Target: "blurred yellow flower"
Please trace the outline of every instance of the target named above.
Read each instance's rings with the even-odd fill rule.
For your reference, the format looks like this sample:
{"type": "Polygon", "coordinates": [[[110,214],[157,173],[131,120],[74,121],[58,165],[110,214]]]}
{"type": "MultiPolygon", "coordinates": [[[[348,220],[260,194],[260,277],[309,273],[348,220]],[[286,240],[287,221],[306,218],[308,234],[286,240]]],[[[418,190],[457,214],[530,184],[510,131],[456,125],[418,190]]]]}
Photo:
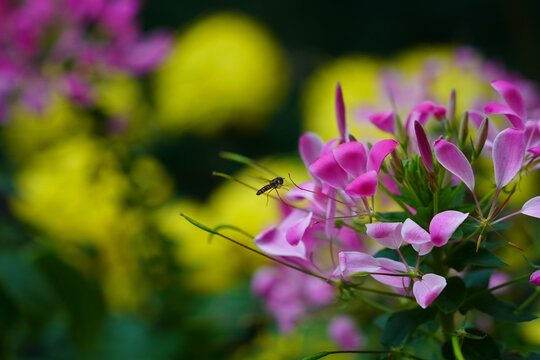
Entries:
{"type": "Polygon", "coordinates": [[[226,125],[232,123],[240,124],[241,129],[261,129],[261,123],[276,107],[283,97],[287,81],[287,70],[283,50],[265,27],[247,16],[234,13],[217,13],[201,19],[180,35],[168,59],[157,72],[155,83],[157,114],[156,120],[164,130],[176,132],[189,131],[205,134],[216,133],[226,125]]]}
{"type": "Polygon", "coordinates": [[[172,182],[158,162],[150,157],[137,158],[126,171],[106,140],[100,140],[84,135],[69,138],[36,154],[27,160],[16,175],[17,194],[11,199],[11,206],[16,216],[48,235],[52,245],[72,263],[77,266],[84,266],[84,259],[76,256],[77,252],[73,249],[88,244],[95,248],[104,267],[103,284],[110,306],[122,308],[133,308],[144,296],[144,286],[141,282],[139,256],[136,244],[143,240],[148,217],[143,206],[154,206],[168,199],[172,193],[172,182]],[[134,205],[128,206],[128,199],[136,201],[134,205]]]}
{"type": "MultiPolygon", "coordinates": [[[[234,225],[254,236],[267,227],[275,224],[279,217],[278,203],[272,199],[268,199],[265,195],[257,196],[254,191],[235,182],[226,181],[212,193],[209,199],[204,204],[187,199],[183,199],[167,205],[156,213],[155,220],[162,232],[177,243],[177,254],[179,262],[189,269],[190,286],[197,291],[210,292],[222,290],[237,282],[239,277],[249,277],[255,268],[266,261],[257,255],[216,236],[208,243],[208,234],[197,228],[180,217],[180,212],[210,227],[226,224],[234,225]]],[[[271,169],[286,178],[289,172],[296,183],[304,181],[308,176],[300,162],[283,159],[264,163],[271,169]]],[[[235,175],[236,178],[260,188],[267,183],[252,177],[257,171],[247,169],[235,175]]],[[[223,232],[254,248],[252,239],[232,230],[222,229],[223,232]]],[[[288,189],[282,189],[279,194],[283,197],[288,189]]]]}

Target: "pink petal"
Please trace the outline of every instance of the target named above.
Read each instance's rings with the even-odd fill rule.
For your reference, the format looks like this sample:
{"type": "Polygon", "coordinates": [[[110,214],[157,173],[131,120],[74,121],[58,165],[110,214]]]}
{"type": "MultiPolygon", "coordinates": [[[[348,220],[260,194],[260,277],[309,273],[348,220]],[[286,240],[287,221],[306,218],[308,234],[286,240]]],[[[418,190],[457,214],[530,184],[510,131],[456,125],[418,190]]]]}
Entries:
{"type": "Polygon", "coordinates": [[[444,277],[434,274],[425,274],[421,280],[415,280],[413,287],[413,293],[415,297],[417,302],[422,308],[426,308],[436,299],[446,286],[446,280],[444,277]]]}
{"type": "Polygon", "coordinates": [[[366,172],[367,162],[367,154],[364,145],[356,141],[352,141],[341,144],[333,149],[333,153],[336,160],[339,165],[348,173],[353,177],[357,177],[366,172]]]}
{"type": "Polygon", "coordinates": [[[430,230],[431,241],[435,246],[440,247],[446,244],[452,235],[468,216],[468,213],[462,213],[458,211],[450,210],[439,213],[434,216],[430,223],[429,231],[430,230]]]}
{"type": "MultiPolygon", "coordinates": [[[[386,258],[378,258],[376,259],[381,268],[375,272],[377,273],[398,274],[406,272],[406,268],[404,264],[400,262],[386,258]]],[[[400,288],[407,288],[410,283],[410,277],[395,276],[375,275],[371,275],[374,279],[380,282],[393,287],[400,288]]]]}
{"type": "Polygon", "coordinates": [[[540,196],[537,196],[527,201],[523,206],[521,210],[521,213],[532,217],[539,218],[540,218],[540,196]]]}
{"type": "Polygon", "coordinates": [[[305,217],[292,226],[286,230],[286,239],[288,243],[294,246],[298,245],[302,238],[307,228],[311,223],[313,213],[309,212],[305,217]]]}
{"type": "Polygon", "coordinates": [[[380,267],[378,261],[372,256],[368,254],[360,252],[351,251],[339,252],[339,267],[342,274],[346,276],[349,276],[360,273],[367,273],[379,271],[380,267]]]}
{"type": "Polygon", "coordinates": [[[421,124],[417,120],[414,123],[414,128],[418,146],[418,149],[420,153],[422,161],[428,173],[433,174],[433,158],[431,148],[428,140],[424,130],[421,124]]]}
{"type": "Polygon", "coordinates": [[[435,141],[434,145],[435,155],[439,163],[445,168],[460,179],[472,191],[474,191],[475,179],[471,165],[463,153],[453,144],[442,139],[440,139],[435,141]]]}
{"type": "Polygon", "coordinates": [[[348,141],[348,132],[346,120],[346,114],[344,102],[342,93],[341,84],[338,82],[336,89],[335,98],[335,105],[337,121],[337,124],[341,139],[341,141],[346,142],[348,141]]]}
{"type": "Polygon", "coordinates": [[[288,200],[295,201],[305,200],[306,199],[313,203],[315,196],[314,192],[317,190],[317,184],[313,181],[309,181],[304,183],[300,184],[289,191],[286,196],[288,200]]]}
{"type": "Polygon", "coordinates": [[[278,279],[275,269],[270,267],[260,267],[254,274],[252,278],[251,287],[252,292],[257,295],[262,296],[268,293],[278,279]]]}
{"type": "Polygon", "coordinates": [[[372,170],[358,177],[349,184],[345,189],[346,194],[352,197],[364,197],[373,196],[376,191],[378,182],[377,177],[377,173],[373,170],[372,170]]]}
{"type": "Polygon", "coordinates": [[[293,246],[286,241],[285,234],[284,232],[273,226],[255,237],[254,242],[259,249],[270,255],[283,256],[289,256],[301,258],[307,260],[305,245],[300,241],[297,246],[293,246]]]}
{"type": "Polygon", "coordinates": [[[338,237],[339,241],[344,252],[345,251],[363,251],[364,249],[363,238],[361,239],[358,233],[354,230],[346,226],[342,226],[339,230],[338,237]]]}
{"type": "Polygon", "coordinates": [[[513,110],[508,107],[501,104],[495,103],[490,103],[484,107],[484,112],[487,114],[500,114],[506,116],[507,118],[514,127],[518,129],[523,129],[524,127],[523,121],[519,117],[513,110]]]}
{"type": "Polygon", "coordinates": [[[491,83],[492,87],[502,96],[506,103],[521,119],[526,120],[526,111],[523,99],[520,93],[517,89],[512,83],[502,80],[497,80],[492,82],[491,83]]]}
{"type": "Polygon", "coordinates": [[[535,156],[539,156],[540,154],[540,146],[536,146],[536,147],[531,148],[526,151],[530,153],[531,153],[535,156]]]}
{"type": "Polygon", "coordinates": [[[427,243],[417,244],[412,244],[412,246],[418,253],[421,256],[428,254],[432,249],[434,247],[433,243],[429,242],[425,242],[427,243]]]}
{"type": "Polygon", "coordinates": [[[316,134],[311,132],[307,132],[302,134],[299,140],[299,152],[302,159],[306,167],[309,167],[321,154],[324,144],[323,140],[316,134]]]}
{"type": "Polygon", "coordinates": [[[328,332],[329,336],[334,342],[338,344],[339,348],[343,350],[347,350],[351,351],[360,349],[365,341],[361,334],[360,334],[354,321],[350,316],[344,315],[338,315],[332,319],[329,325],[328,332]]]}
{"type": "Polygon", "coordinates": [[[378,128],[390,134],[394,134],[395,130],[394,111],[390,110],[373,114],[368,117],[369,121],[378,128]]]}
{"type": "Polygon", "coordinates": [[[333,153],[328,153],[323,155],[313,162],[309,167],[312,174],[322,181],[326,183],[334,188],[341,189],[345,188],[347,186],[348,178],[347,174],[339,165],[335,159],[333,153]]]}
{"type": "Polygon", "coordinates": [[[401,230],[401,234],[403,238],[407,243],[414,244],[420,244],[429,243],[431,240],[430,234],[411,219],[406,219],[403,225],[401,230]]]}
{"type": "Polygon", "coordinates": [[[373,170],[378,173],[382,164],[384,160],[399,144],[398,142],[392,139],[386,139],[378,142],[373,145],[369,152],[367,170],[373,170]]]}
{"type": "Polygon", "coordinates": [[[530,277],[530,282],[538,286],[540,286],[540,270],[536,270],[538,271],[533,272],[530,277]]]}
{"type": "Polygon", "coordinates": [[[492,154],[494,166],[495,180],[498,189],[499,189],[507,185],[521,169],[525,150],[525,146],[523,136],[523,131],[509,128],[501,132],[495,139],[493,145],[492,154]]]}
{"type": "Polygon", "coordinates": [[[409,114],[406,121],[405,127],[407,131],[411,131],[413,122],[416,120],[422,125],[428,120],[431,115],[435,116],[438,120],[445,116],[446,110],[444,107],[437,105],[430,101],[424,101],[413,108],[409,114]]]}
{"type": "Polygon", "coordinates": [[[402,241],[401,232],[402,223],[395,222],[393,223],[376,223],[366,224],[367,234],[369,236],[385,247],[393,249],[398,249],[401,245],[402,241]]]}

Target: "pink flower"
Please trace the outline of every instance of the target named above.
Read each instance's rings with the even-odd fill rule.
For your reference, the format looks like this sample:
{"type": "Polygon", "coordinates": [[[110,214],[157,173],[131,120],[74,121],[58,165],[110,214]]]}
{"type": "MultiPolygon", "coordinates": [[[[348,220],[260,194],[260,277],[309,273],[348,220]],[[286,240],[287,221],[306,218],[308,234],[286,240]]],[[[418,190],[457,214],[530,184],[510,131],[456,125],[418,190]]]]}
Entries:
{"type": "Polygon", "coordinates": [[[402,223],[373,223],[369,224],[366,224],[367,234],[369,236],[385,247],[393,249],[398,249],[401,245],[403,239],[402,238],[401,233],[402,223]]]}
{"type": "Polygon", "coordinates": [[[342,93],[341,85],[338,81],[336,88],[335,99],[335,103],[337,123],[338,129],[340,134],[340,138],[342,142],[347,142],[349,137],[347,124],[346,121],[346,115],[345,106],[342,93]]]}
{"type": "Polygon", "coordinates": [[[340,315],[334,317],[331,321],[328,328],[328,333],[331,339],[343,350],[359,350],[363,345],[365,341],[362,335],[358,330],[354,321],[350,316],[344,315],[340,315]]]}
{"type": "Polygon", "coordinates": [[[490,103],[484,108],[485,114],[500,114],[505,115],[513,126],[518,129],[522,130],[526,121],[526,111],[523,99],[519,91],[515,87],[514,85],[509,82],[502,80],[497,80],[490,83],[495,89],[504,99],[508,106],[496,103],[490,103]]]}
{"type": "Polygon", "coordinates": [[[426,135],[422,126],[416,119],[414,123],[414,128],[418,146],[418,149],[420,153],[422,161],[428,173],[433,174],[433,158],[430,145],[426,135]]]}

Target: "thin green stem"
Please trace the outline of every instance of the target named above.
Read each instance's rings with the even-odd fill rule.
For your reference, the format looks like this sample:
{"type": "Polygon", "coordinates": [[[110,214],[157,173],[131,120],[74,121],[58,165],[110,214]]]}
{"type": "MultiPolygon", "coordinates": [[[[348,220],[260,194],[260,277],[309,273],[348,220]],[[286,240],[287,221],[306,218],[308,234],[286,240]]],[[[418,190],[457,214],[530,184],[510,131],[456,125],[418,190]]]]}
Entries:
{"type": "Polygon", "coordinates": [[[465,360],[465,359],[461,351],[461,349],[459,343],[459,339],[456,335],[452,336],[452,346],[455,358],[457,359],[455,360],[465,360]]]}
{"type": "Polygon", "coordinates": [[[223,238],[237,245],[266,258],[280,264],[301,272],[318,278],[334,285],[336,285],[334,281],[330,280],[323,276],[312,272],[308,270],[295,266],[273,257],[266,254],[260,251],[250,247],[225,235],[218,232],[202,224],[182,213],[180,213],[180,216],[184,217],[186,220],[195,226],[205,231],[223,238]]]}
{"type": "Polygon", "coordinates": [[[396,293],[379,290],[370,288],[362,287],[363,286],[350,285],[353,289],[361,291],[369,292],[388,296],[401,298],[406,299],[410,301],[416,301],[414,298],[396,293]]]}
{"type": "Polygon", "coordinates": [[[409,209],[406,206],[396,195],[392,193],[381,183],[379,183],[379,187],[393,200],[410,216],[412,217],[413,215],[409,209]]]}
{"type": "Polygon", "coordinates": [[[530,275],[529,274],[525,274],[516,278],[491,288],[482,290],[475,293],[468,297],[465,301],[470,301],[470,300],[487,293],[489,293],[499,289],[510,285],[524,280],[528,279],[530,275]]]}
{"type": "Polygon", "coordinates": [[[403,355],[408,357],[414,360],[424,360],[424,359],[403,351],[399,350],[337,350],[333,351],[325,351],[314,354],[310,356],[305,357],[302,359],[320,359],[327,356],[335,354],[385,354],[389,355],[393,354],[398,355],[403,355]]]}
{"type": "Polygon", "coordinates": [[[362,296],[357,296],[357,298],[368,305],[369,305],[385,313],[391,313],[394,311],[393,310],[385,306],[366,297],[362,296]]]}
{"type": "Polygon", "coordinates": [[[531,302],[535,300],[535,299],[540,293],[540,287],[537,286],[532,294],[518,307],[516,311],[519,312],[523,311],[531,302]]]}

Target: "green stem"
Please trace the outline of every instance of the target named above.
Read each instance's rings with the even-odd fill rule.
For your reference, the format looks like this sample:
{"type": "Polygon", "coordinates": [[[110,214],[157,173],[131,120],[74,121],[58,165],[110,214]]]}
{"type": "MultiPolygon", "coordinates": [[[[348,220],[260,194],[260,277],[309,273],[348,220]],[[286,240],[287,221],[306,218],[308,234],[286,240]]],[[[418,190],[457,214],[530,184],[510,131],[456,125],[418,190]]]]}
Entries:
{"type": "Polygon", "coordinates": [[[487,293],[492,292],[499,289],[518,282],[529,278],[530,274],[525,274],[516,278],[494,287],[487,289],[482,290],[473,294],[467,298],[466,299],[465,301],[469,301],[477,297],[487,293]]]}
{"type": "Polygon", "coordinates": [[[394,311],[393,310],[387,307],[368,298],[363,296],[358,296],[357,298],[368,305],[369,305],[383,312],[387,313],[391,313],[394,311]]]}
{"type": "Polygon", "coordinates": [[[411,212],[406,206],[396,195],[392,193],[381,183],[379,183],[379,187],[393,200],[411,217],[413,216],[411,212]]]}
{"type": "Polygon", "coordinates": [[[459,343],[459,338],[456,336],[452,336],[452,346],[456,360],[465,360],[465,359],[461,351],[461,349],[459,343]]]}
{"type": "Polygon", "coordinates": [[[406,299],[410,301],[416,301],[414,298],[399,294],[391,292],[384,291],[360,286],[352,285],[351,287],[356,290],[374,293],[393,297],[397,297],[406,299]]]}
{"type": "Polygon", "coordinates": [[[392,354],[399,355],[403,355],[407,356],[411,359],[416,360],[425,360],[421,358],[403,351],[397,350],[337,350],[335,351],[325,351],[310,355],[303,358],[303,360],[314,359],[320,359],[329,355],[338,354],[387,354],[388,356],[392,354]]]}
{"type": "Polygon", "coordinates": [[[518,307],[516,311],[519,312],[523,311],[531,302],[535,300],[535,299],[540,293],[540,287],[537,286],[532,294],[518,307]]]}

